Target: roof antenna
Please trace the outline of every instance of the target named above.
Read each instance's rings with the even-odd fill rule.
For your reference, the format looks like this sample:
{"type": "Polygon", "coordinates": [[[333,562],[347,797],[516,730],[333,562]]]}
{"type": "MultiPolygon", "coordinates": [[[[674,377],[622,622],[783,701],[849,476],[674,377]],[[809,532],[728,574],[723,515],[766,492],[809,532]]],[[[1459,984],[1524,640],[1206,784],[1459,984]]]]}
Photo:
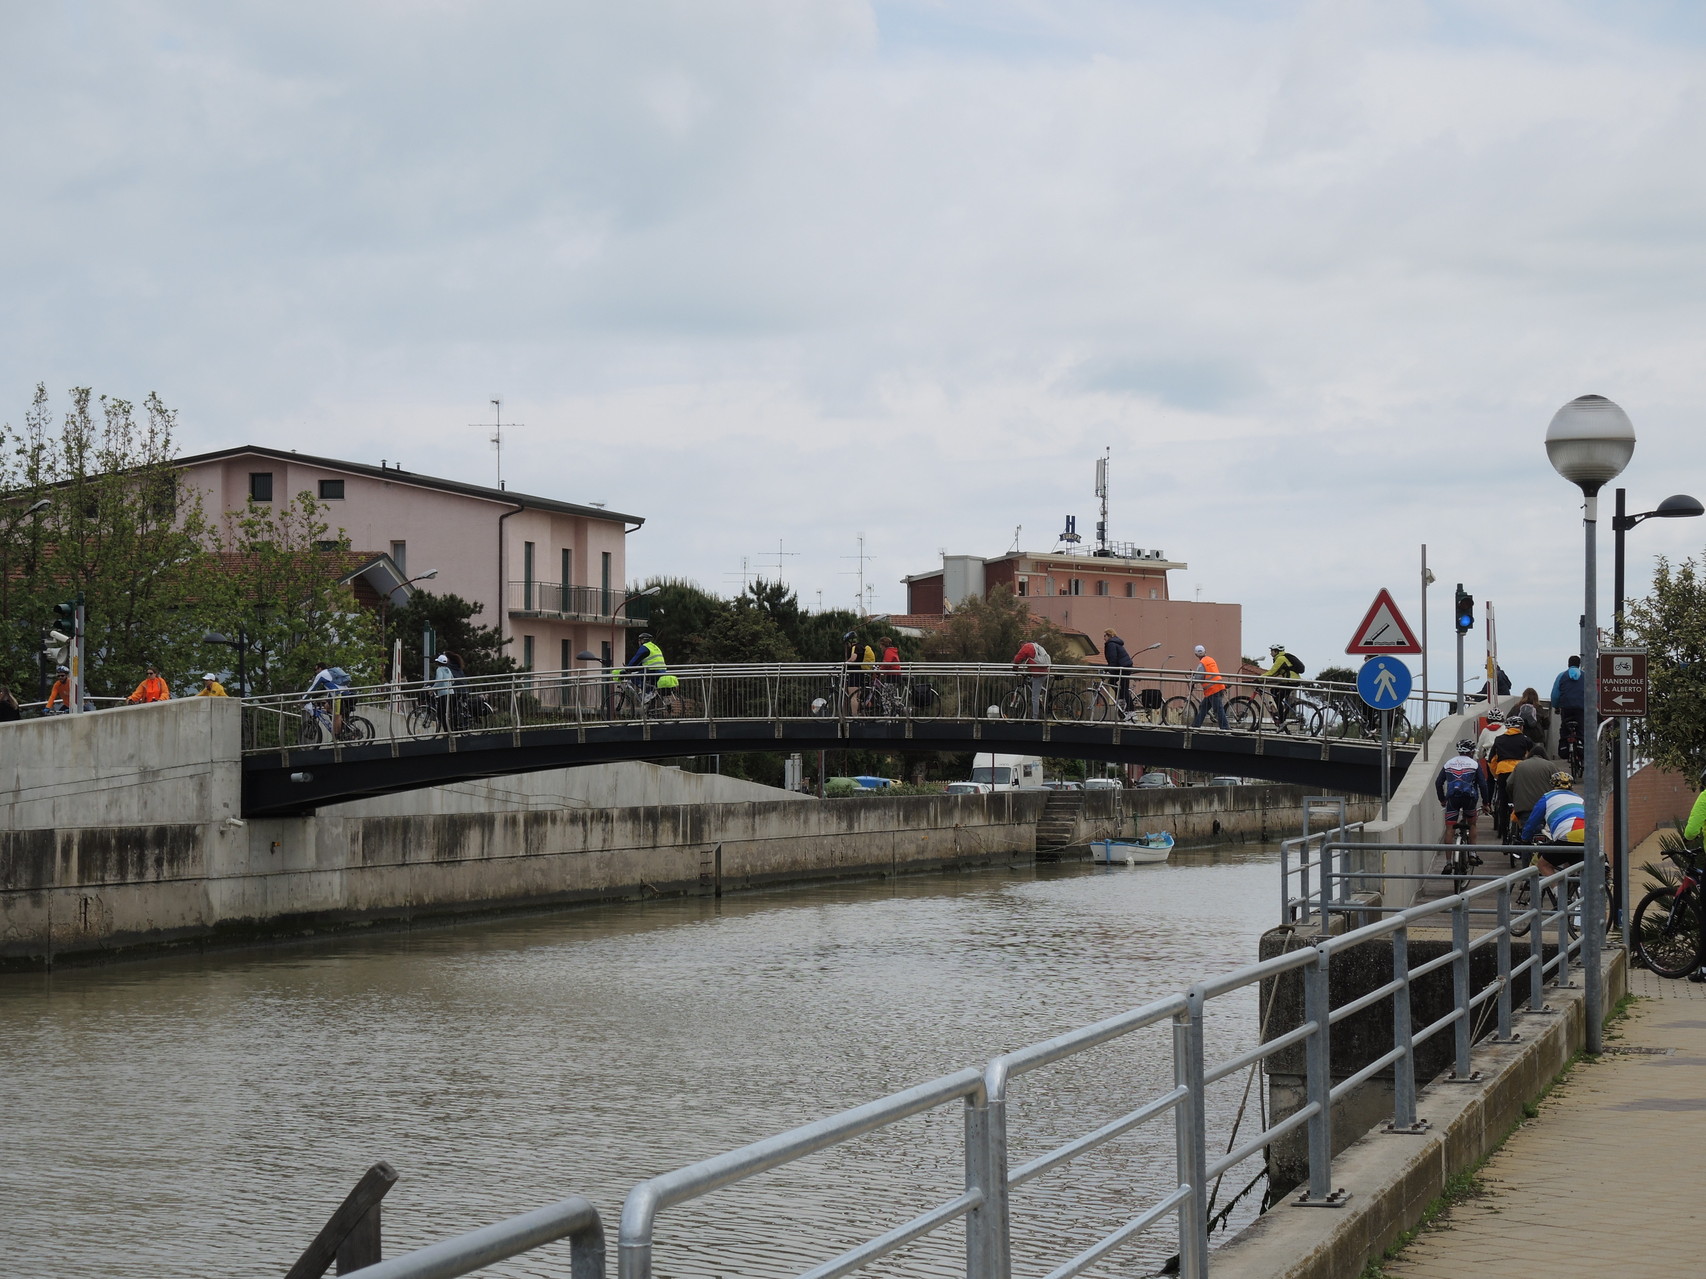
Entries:
{"type": "Polygon", "coordinates": [[[1022,531],[1022,525],[1016,525],[1013,537],[1013,543],[1008,553],[1011,554],[1019,551],[1020,538],[1022,531]]]}
{"type": "MultiPolygon", "coordinates": [[[[501,397],[494,397],[489,402],[494,406],[496,421],[489,439],[497,455],[497,482],[500,489],[505,487],[502,476],[502,440],[501,397]]],[[[512,428],[525,426],[525,424],[511,422],[512,428]]],[[[469,424],[483,428],[489,424],[469,424]]]]}
{"type": "Polygon", "coordinates": [[[1096,529],[1098,553],[1105,556],[1108,552],[1108,471],[1112,448],[1105,448],[1104,457],[1097,460],[1096,470],[1095,494],[1100,500],[1100,518],[1096,529]]]}

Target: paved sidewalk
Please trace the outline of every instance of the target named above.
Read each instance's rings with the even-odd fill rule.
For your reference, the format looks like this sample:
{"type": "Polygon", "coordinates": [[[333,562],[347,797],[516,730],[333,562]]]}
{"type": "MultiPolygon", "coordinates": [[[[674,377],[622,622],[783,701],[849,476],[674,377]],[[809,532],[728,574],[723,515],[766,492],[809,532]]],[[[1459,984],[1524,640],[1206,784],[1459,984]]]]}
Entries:
{"type": "Polygon", "coordinates": [[[1630,993],[1642,997],[1607,1034],[1605,1055],[1579,1063],[1540,1105],[1538,1118],[1525,1122],[1480,1171],[1481,1193],[1456,1204],[1432,1223],[1383,1270],[1391,1279],[1458,1279],[1479,1273],[1542,1275],[1555,1279],[1595,1276],[1681,1276],[1706,1274],[1698,1187],[1706,1182],[1706,993],[1706,986],[1657,978],[1641,969],[1630,971],[1630,993]]]}

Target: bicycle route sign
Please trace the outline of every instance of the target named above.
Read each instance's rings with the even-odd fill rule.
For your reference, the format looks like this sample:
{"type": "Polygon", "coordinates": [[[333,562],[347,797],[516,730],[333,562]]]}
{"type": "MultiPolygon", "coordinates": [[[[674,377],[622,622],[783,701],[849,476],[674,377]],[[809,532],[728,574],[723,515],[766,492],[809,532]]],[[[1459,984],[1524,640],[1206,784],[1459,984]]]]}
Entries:
{"type": "Polygon", "coordinates": [[[1421,654],[1423,649],[1388,590],[1381,588],[1346,649],[1347,654],[1361,656],[1384,654],[1421,654]]]}
{"type": "Polygon", "coordinates": [[[1408,698],[1412,688],[1412,677],[1407,665],[1397,658],[1389,655],[1378,655],[1367,661],[1358,672],[1357,683],[1359,696],[1373,709],[1383,711],[1400,707],[1408,698]]]}
{"type": "Polygon", "coordinates": [[[1620,717],[1643,718],[1647,715],[1648,695],[1647,651],[1643,649],[1602,649],[1598,655],[1598,682],[1599,714],[1604,717],[1620,717]]]}

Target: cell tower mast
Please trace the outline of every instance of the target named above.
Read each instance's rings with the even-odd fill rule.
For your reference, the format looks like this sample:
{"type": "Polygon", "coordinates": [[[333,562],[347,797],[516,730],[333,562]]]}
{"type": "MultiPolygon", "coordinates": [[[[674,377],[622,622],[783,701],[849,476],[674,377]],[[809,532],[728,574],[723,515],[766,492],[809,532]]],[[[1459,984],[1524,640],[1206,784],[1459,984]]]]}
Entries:
{"type": "Polygon", "coordinates": [[[1100,500],[1100,516],[1097,526],[1097,541],[1098,551],[1105,554],[1108,549],[1108,467],[1112,449],[1106,449],[1103,458],[1097,460],[1096,467],[1095,494],[1100,500]]]}

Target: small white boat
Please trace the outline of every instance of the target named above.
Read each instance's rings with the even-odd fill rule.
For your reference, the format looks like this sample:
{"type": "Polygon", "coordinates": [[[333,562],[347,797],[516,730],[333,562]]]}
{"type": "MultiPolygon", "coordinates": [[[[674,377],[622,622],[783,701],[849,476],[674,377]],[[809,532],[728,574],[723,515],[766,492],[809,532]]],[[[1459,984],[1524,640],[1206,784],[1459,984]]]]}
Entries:
{"type": "Polygon", "coordinates": [[[1171,833],[1161,832],[1139,836],[1136,841],[1102,840],[1092,842],[1093,859],[1097,864],[1118,865],[1134,865],[1159,863],[1167,861],[1175,842],[1171,833]]]}

